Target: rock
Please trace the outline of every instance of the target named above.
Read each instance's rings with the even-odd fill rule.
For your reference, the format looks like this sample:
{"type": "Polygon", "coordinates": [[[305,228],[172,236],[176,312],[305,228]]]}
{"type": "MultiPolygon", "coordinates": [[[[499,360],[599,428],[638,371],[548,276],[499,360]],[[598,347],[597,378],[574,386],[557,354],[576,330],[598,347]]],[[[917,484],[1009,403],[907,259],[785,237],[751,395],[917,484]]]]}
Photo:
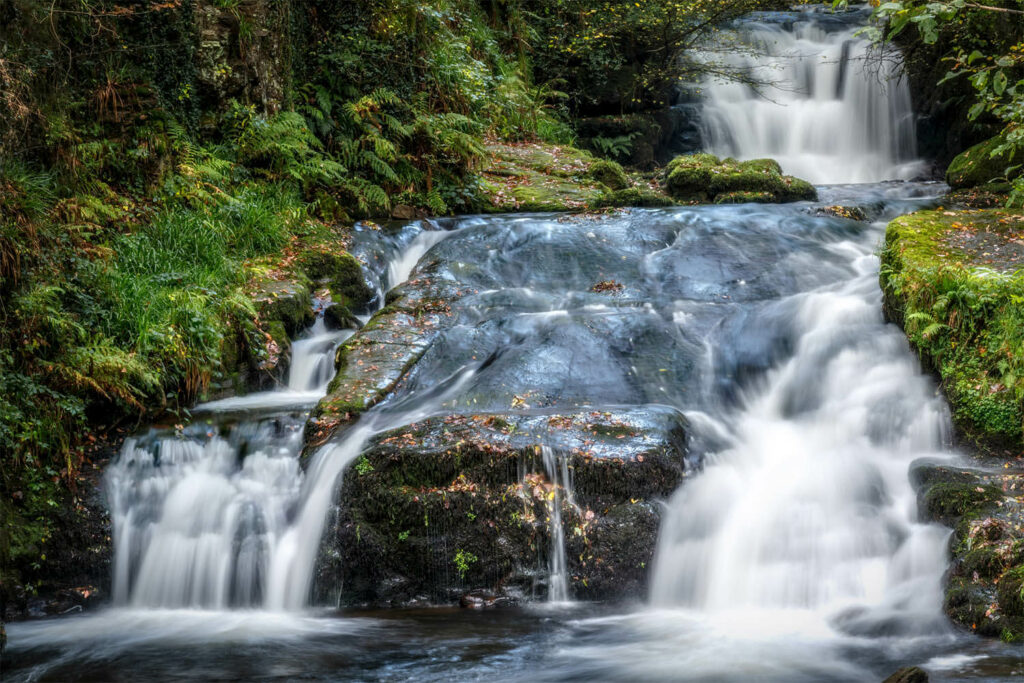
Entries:
{"type": "Polygon", "coordinates": [[[905,667],[898,670],[885,679],[882,683],[928,683],[929,679],[927,672],[916,666],[905,667]]]}
{"type": "Polygon", "coordinates": [[[373,300],[375,293],[366,282],[362,266],[354,256],[343,251],[333,250],[310,249],[300,254],[296,260],[298,265],[311,280],[324,283],[328,286],[334,302],[351,310],[359,311],[373,300]]]}
{"type": "Polygon", "coordinates": [[[629,180],[622,167],[617,162],[605,160],[598,160],[591,165],[589,171],[590,176],[613,191],[624,190],[630,185],[629,180]]]}
{"type": "Polygon", "coordinates": [[[783,175],[778,163],[770,159],[763,159],[741,162],[731,159],[722,160],[711,154],[703,153],[676,157],[666,168],[666,183],[669,194],[677,200],[688,202],[707,202],[726,203],[749,202],[787,202],[817,199],[817,192],[811,184],[795,177],[783,175]]]}
{"type": "Polygon", "coordinates": [[[864,222],[868,221],[867,213],[860,207],[852,206],[834,205],[816,208],[813,215],[820,217],[833,217],[864,222]]]}
{"type": "Polygon", "coordinates": [[[391,212],[391,217],[400,220],[412,220],[421,217],[419,210],[411,206],[403,204],[399,204],[394,206],[391,212]]]}
{"type": "Polygon", "coordinates": [[[572,594],[581,599],[641,598],[656,545],[660,513],[656,501],[669,496],[684,480],[685,420],[679,412],[661,405],[636,408],[541,415],[523,413],[452,415],[434,418],[375,436],[342,482],[332,525],[326,533],[317,574],[317,591],[321,598],[339,599],[343,604],[405,604],[420,600],[476,606],[528,597],[546,582],[551,543],[550,520],[556,500],[560,502],[572,594]],[[556,485],[546,475],[540,445],[548,446],[564,461],[574,483],[570,498],[564,489],[556,497],[556,485]]]}
{"type": "Polygon", "coordinates": [[[911,467],[911,480],[918,492],[919,509],[923,517],[953,527],[954,532],[950,542],[952,562],[948,573],[944,609],[952,620],[980,635],[999,637],[1008,642],[1024,640],[1024,599],[1021,592],[1024,581],[1024,533],[1020,530],[1024,517],[1024,470],[1008,466],[993,470],[965,466],[957,467],[920,460],[911,467]]]}
{"type": "Polygon", "coordinates": [[[1021,166],[1024,162],[1024,148],[1018,148],[1015,154],[1011,155],[1005,152],[993,157],[992,153],[996,148],[1005,143],[1005,136],[999,135],[969,148],[954,158],[946,171],[946,182],[953,189],[982,186],[995,181],[1005,182],[1013,179],[1023,172],[1021,166]],[[1015,165],[1016,169],[1007,176],[1006,169],[1015,165]]]}
{"type": "Polygon", "coordinates": [[[608,207],[651,207],[656,208],[670,206],[676,204],[669,197],[662,193],[643,187],[630,187],[608,193],[594,203],[595,208],[608,207]]]}
{"type": "Polygon", "coordinates": [[[501,597],[486,591],[472,591],[462,596],[459,601],[459,606],[463,608],[472,609],[481,609],[512,605],[512,601],[505,597],[501,597]]]}
{"type": "Polygon", "coordinates": [[[434,336],[449,325],[452,320],[449,304],[461,296],[460,291],[452,282],[427,275],[423,275],[393,290],[389,295],[390,303],[375,315],[366,325],[339,347],[336,356],[337,374],[329,386],[327,395],[319,402],[306,426],[307,449],[324,442],[340,427],[355,419],[394,390],[399,381],[427,349],[434,336]]]}

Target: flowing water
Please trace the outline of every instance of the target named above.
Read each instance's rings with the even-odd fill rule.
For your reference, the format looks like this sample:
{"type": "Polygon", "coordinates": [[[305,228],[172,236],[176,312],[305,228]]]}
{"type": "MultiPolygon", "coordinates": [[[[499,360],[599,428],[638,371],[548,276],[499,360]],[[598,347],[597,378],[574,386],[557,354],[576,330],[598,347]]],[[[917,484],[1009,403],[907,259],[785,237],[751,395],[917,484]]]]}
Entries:
{"type": "Polygon", "coordinates": [[[549,579],[548,600],[554,603],[565,603],[570,601],[568,564],[566,554],[564,530],[561,513],[563,497],[571,506],[573,503],[572,486],[565,457],[561,459],[551,446],[544,445],[541,450],[544,469],[552,486],[550,501],[549,534],[551,538],[551,547],[549,551],[549,579]]]}
{"type": "Polygon", "coordinates": [[[705,98],[701,129],[708,149],[719,156],[746,159],[770,157],[778,161],[786,173],[817,183],[860,183],[891,179],[911,179],[922,174],[924,166],[916,157],[914,118],[908,84],[899,77],[899,56],[872,48],[867,41],[854,35],[866,22],[867,8],[838,15],[819,9],[795,13],[756,13],[736,26],[734,41],[753,50],[739,49],[714,57],[729,69],[743,71],[753,84],[709,80],[704,84],[705,98]]]}
{"type": "MultiPolygon", "coordinates": [[[[869,223],[817,216],[811,204],[714,206],[632,210],[604,216],[521,215],[418,221],[388,231],[357,225],[354,247],[380,294],[424,268],[469,292],[451,306],[455,324],[438,336],[395,393],[300,467],[301,431],[308,409],[324,391],[334,347],[347,335],[316,326],[297,342],[286,388],[207,404],[178,432],[155,429],[130,441],[107,475],[115,530],[115,607],[95,614],[10,625],[8,666],[14,680],[441,680],[462,679],[530,680],[877,681],[900,666],[922,664],[936,680],[1019,681],[1024,663],[1013,648],[955,631],[941,613],[941,579],[946,566],[947,528],[919,522],[906,471],[918,457],[950,459],[947,409],[898,329],[882,320],[876,251],[889,218],[934,203],[944,188],[933,184],[878,182],[908,173],[913,150],[899,93],[884,83],[870,96],[848,57],[860,51],[848,23],[790,13],[759,16],[740,31],[840,59],[785,55],[792,84],[791,120],[769,113],[745,123],[736,104],[746,91],[710,90],[707,109],[729,111],[719,128],[741,156],[773,154],[770,143],[788,171],[822,180],[865,180],[874,184],[820,186],[821,203],[859,205],[872,217],[869,223]],[[690,477],[665,505],[648,601],[634,605],[571,603],[559,502],[552,507],[549,605],[487,611],[439,609],[356,612],[307,605],[319,541],[338,481],[374,433],[464,406],[475,411],[506,410],[528,390],[532,405],[561,410],[598,406],[672,406],[689,418],[690,477]],[[837,145],[860,135],[842,155],[815,142],[832,110],[837,145]],[[613,297],[591,291],[604,279],[624,285],[613,297]]],[[[573,497],[565,459],[545,448],[544,468],[557,496],[573,497]]]]}

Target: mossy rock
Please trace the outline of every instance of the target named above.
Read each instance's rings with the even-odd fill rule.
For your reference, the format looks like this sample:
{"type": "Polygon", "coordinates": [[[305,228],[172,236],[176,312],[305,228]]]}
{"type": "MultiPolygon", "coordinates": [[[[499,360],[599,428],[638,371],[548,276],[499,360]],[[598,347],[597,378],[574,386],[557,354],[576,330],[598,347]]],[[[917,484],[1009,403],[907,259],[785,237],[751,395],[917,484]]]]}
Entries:
{"type": "Polygon", "coordinates": [[[716,204],[766,203],[774,202],[774,196],[768,192],[741,191],[737,192],[729,192],[717,195],[714,200],[716,204]]]}
{"type": "Polygon", "coordinates": [[[759,159],[743,162],[732,159],[722,160],[712,154],[703,153],[676,157],[666,168],[666,184],[669,194],[678,200],[688,202],[713,202],[717,203],[814,201],[818,198],[814,186],[806,181],[790,176],[783,175],[777,162],[770,159],[759,159]]]}
{"type": "Polygon", "coordinates": [[[969,148],[953,159],[946,172],[946,183],[954,189],[982,186],[994,181],[1001,182],[1012,180],[1024,172],[1024,148],[1017,148],[1015,155],[1004,152],[993,157],[992,152],[1005,142],[1005,135],[1000,135],[969,148]],[[1007,176],[1006,169],[1014,165],[1019,166],[1007,176]]]}
{"type": "Polygon", "coordinates": [[[615,207],[640,207],[657,208],[674,206],[675,202],[664,194],[642,187],[630,187],[625,189],[606,193],[593,204],[594,208],[615,207]]]}
{"type": "Polygon", "coordinates": [[[590,167],[589,172],[590,176],[610,189],[614,191],[623,190],[629,187],[629,180],[621,165],[614,161],[600,160],[593,163],[590,167]]]}
{"type": "Polygon", "coordinates": [[[556,504],[560,507],[573,595],[590,599],[637,598],[644,594],[656,545],[661,507],[657,502],[671,495],[684,480],[685,417],[670,408],[650,406],[605,412],[589,411],[559,415],[532,415],[527,413],[453,414],[430,418],[374,436],[350,472],[343,476],[331,525],[325,534],[317,573],[319,597],[347,604],[406,604],[423,600],[453,604],[468,591],[481,591],[511,600],[532,595],[547,580],[547,556],[552,546],[550,520],[556,504]],[[573,501],[564,494],[564,482],[549,479],[540,444],[549,445],[572,473],[573,501]]]}
{"type": "Polygon", "coordinates": [[[936,483],[927,488],[921,498],[920,505],[931,519],[948,523],[968,514],[974,514],[1002,497],[1001,491],[993,486],[979,486],[973,481],[961,482],[952,481],[936,483]]]}
{"type": "Polygon", "coordinates": [[[301,279],[279,281],[269,280],[263,283],[255,300],[260,319],[265,322],[278,321],[282,323],[288,334],[293,336],[313,323],[314,319],[311,302],[312,293],[308,282],[301,279]]]}
{"type": "Polygon", "coordinates": [[[298,266],[313,280],[326,282],[336,302],[348,308],[357,310],[365,306],[374,298],[375,294],[365,280],[360,262],[348,252],[311,249],[300,254],[297,259],[298,266]]]}
{"type": "Polygon", "coordinates": [[[1015,237],[1024,227],[1024,219],[1018,213],[1002,210],[920,211],[894,220],[887,227],[880,279],[883,291],[883,309],[888,319],[903,327],[912,346],[918,351],[926,368],[936,373],[952,408],[952,417],[959,438],[983,452],[994,454],[1018,450],[1024,445],[1024,404],[1012,388],[1023,371],[1019,354],[991,350],[1018,348],[1024,339],[1016,299],[1020,291],[1020,280],[1010,275],[1020,266],[1015,237]],[[1001,270],[1006,276],[991,277],[992,270],[1001,270]],[[940,304],[945,310],[937,314],[940,304]]]}

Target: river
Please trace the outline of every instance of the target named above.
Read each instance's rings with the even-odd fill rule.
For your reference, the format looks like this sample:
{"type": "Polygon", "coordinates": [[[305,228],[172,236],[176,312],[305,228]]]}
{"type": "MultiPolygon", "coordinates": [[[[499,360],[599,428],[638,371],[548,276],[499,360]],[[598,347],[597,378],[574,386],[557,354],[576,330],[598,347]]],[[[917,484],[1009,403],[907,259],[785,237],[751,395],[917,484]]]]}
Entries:
{"type": "MultiPolygon", "coordinates": [[[[736,30],[764,48],[752,66],[788,74],[786,95],[766,104],[738,86],[707,83],[705,133],[709,149],[742,157],[777,156],[785,169],[818,183],[819,203],[633,209],[595,216],[517,215],[415,221],[383,230],[359,225],[354,248],[381,292],[427,269],[472,292],[452,304],[456,322],[437,337],[398,390],[300,467],[301,431],[309,410],[326,389],[334,350],[352,331],[329,331],[321,320],[298,342],[287,388],[197,407],[195,421],[178,431],[148,430],[129,442],[106,476],[115,534],[114,605],[97,613],[10,625],[7,668],[14,680],[538,680],[877,681],[903,665],[923,665],[935,680],[1020,680],[1019,652],[955,630],[941,611],[948,528],[919,522],[907,468],[918,457],[952,460],[948,410],[898,328],[883,321],[876,254],[888,219],[938,202],[943,185],[908,181],[918,173],[906,87],[863,68],[867,49],[852,34],[863,13],[839,21],[822,13],[755,15],[736,30]],[[661,508],[661,522],[648,595],[636,602],[572,602],[563,547],[548,552],[549,598],[493,610],[436,608],[359,611],[310,603],[310,584],[332,494],[371,436],[384,429],[471,406],[474,411],[506,411],[524,396],[545,410],[664,405],[685,414],[689,431],[688,480],[661,508]],[[833,204],[861,207],[869,220],[857,221],[821,214],[817,208],[833,204]],[[619,286],[614,297],[593,290],[599,280],[619,286]]],[[[553,453],[544,452],[550,479],[570,479],[553,453]]]]}

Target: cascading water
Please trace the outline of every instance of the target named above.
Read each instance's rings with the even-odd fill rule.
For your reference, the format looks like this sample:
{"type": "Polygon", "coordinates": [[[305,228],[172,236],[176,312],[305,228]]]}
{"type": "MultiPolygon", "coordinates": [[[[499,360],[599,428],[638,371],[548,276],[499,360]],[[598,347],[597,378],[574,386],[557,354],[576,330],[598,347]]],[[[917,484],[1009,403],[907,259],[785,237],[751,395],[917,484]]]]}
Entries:
{"type": "Polygon", "coordinates": [[[868,41],[854,35],[864,23],[864,9],[837,16],[817,9],[785,13],[756,13],[733,28],[740,48],[715,57],[729,69],[744,73],[754,85],[710,79],[703,85],[704,101],[701,125],[706,148],[716,155],[744,160],[767,157],[776,158],[785,172],[815,183],[856,183],[913,178],[922,174],[924,164],[916,158],[915,124],[908,85],[900,76],[898,55],[872,48],[868,41]]]}
{"type": "MultiPolygon", "coordinates": [[[[312,327],[292,343],[292,358],[286,384],[278,390],[225,399],[198,406],[194,412],[203,418],[175,433],[160,429],[127,441],[107,475],[115,552],[113,584],[115,603],[137,607],[185,607],[217,609],[241,606],[297,609],[305,605],[318,543],[335,480],[381,421],[370,421],[316,455],[308,475],[303,474],[299,462],[307,410],[324,395],[334,372],[334,351],[353,331],[329,331],[321,314],[312,327]],[[257,417],[230,418],[239,412],[257,413],[257,417]]],[[[403,283],[420,257],[448,234],[442,231],[421,232],[395,259],[387,277],[392,286],[403,283]]]]}
{"type": "MultiPolygon", "coordinates": [[[[177,435],[155,432],[129,442],[109,474],[114,515],[116,603],[143,608],[10,626],[16,674],[25,679],[221,678],[416,679],[818,681],[878,681],[898,667],[921,663],[936,680],[1019,681],[1020,652],[954,632],[940,613],[947,528],[919,523],[907,471],[915,457],[949,459],[944,405],[898,329],[882,320],[876,251],[887,219],[931,204],[942,188],[915,183],[819,188],[822,202],[863,206],[878,221],[872,224],[814,215],[805,204],[680,207],[565,219],[533,215],[455,219],[448,233],[367,231],[365,259],[389,288],[400,283],[436,240],[458,233],[434,252],[433,268],[463,293],[451,307],[461,322],[434,339],[407,383],[314,457],[305,475],[298,466],[302,413],[318,397],[331,370],[319,357],[339,342],[319,327],[297,343],[288,389],[208,404],[201,418],[177,435]],[[509,397],[527,393],[544,409],[669,404],[689,417],[690,466],[682,488],[664,506],[649,603],[638,609],[574,604],[573,610],[413,611],[378,619],[218,609],[231,606],[297,608],[305,605],[328,509],[342,473],[373,434],[448,409],[508,411],[509,397]],[[624,287],[614,295],[595,293],[594,282],[610,278],[624,287]],[[219,608],[153,611],[152,606],[219,608]]],[[[786,171],[820,182],[874,180],[915,175],[909,106],[902,86],[860,69],[865,45],[851,35],[863,11],[839,18],[805,11],[756,16],[738,29],[767,54],[731,57],[767,80],[791,79],[767,103],[744,87],[708,84],[704,135],[719,155],[778,157],[786,171]]],[[[561,492],[573,503],[566,459],[542,448],[544,470],[554,487],[549,574],[551,601],[569,598],[561,492]]]]}
{"type": "Polygon", "coordinates": [[[565,539],[561,513],[563,498],[572,506],[572,488],[566,458],[559,458],[552,447],[544,445],[541,450],[544,469],[552,486],[552,491],[549,503],[549,533],[551,537],[551,546],[549,552],[549,572],[548,601],[555,603],[564,603],[570,601],[570,595],[568,583],[568,564],[566,556],[565,539]]]}

